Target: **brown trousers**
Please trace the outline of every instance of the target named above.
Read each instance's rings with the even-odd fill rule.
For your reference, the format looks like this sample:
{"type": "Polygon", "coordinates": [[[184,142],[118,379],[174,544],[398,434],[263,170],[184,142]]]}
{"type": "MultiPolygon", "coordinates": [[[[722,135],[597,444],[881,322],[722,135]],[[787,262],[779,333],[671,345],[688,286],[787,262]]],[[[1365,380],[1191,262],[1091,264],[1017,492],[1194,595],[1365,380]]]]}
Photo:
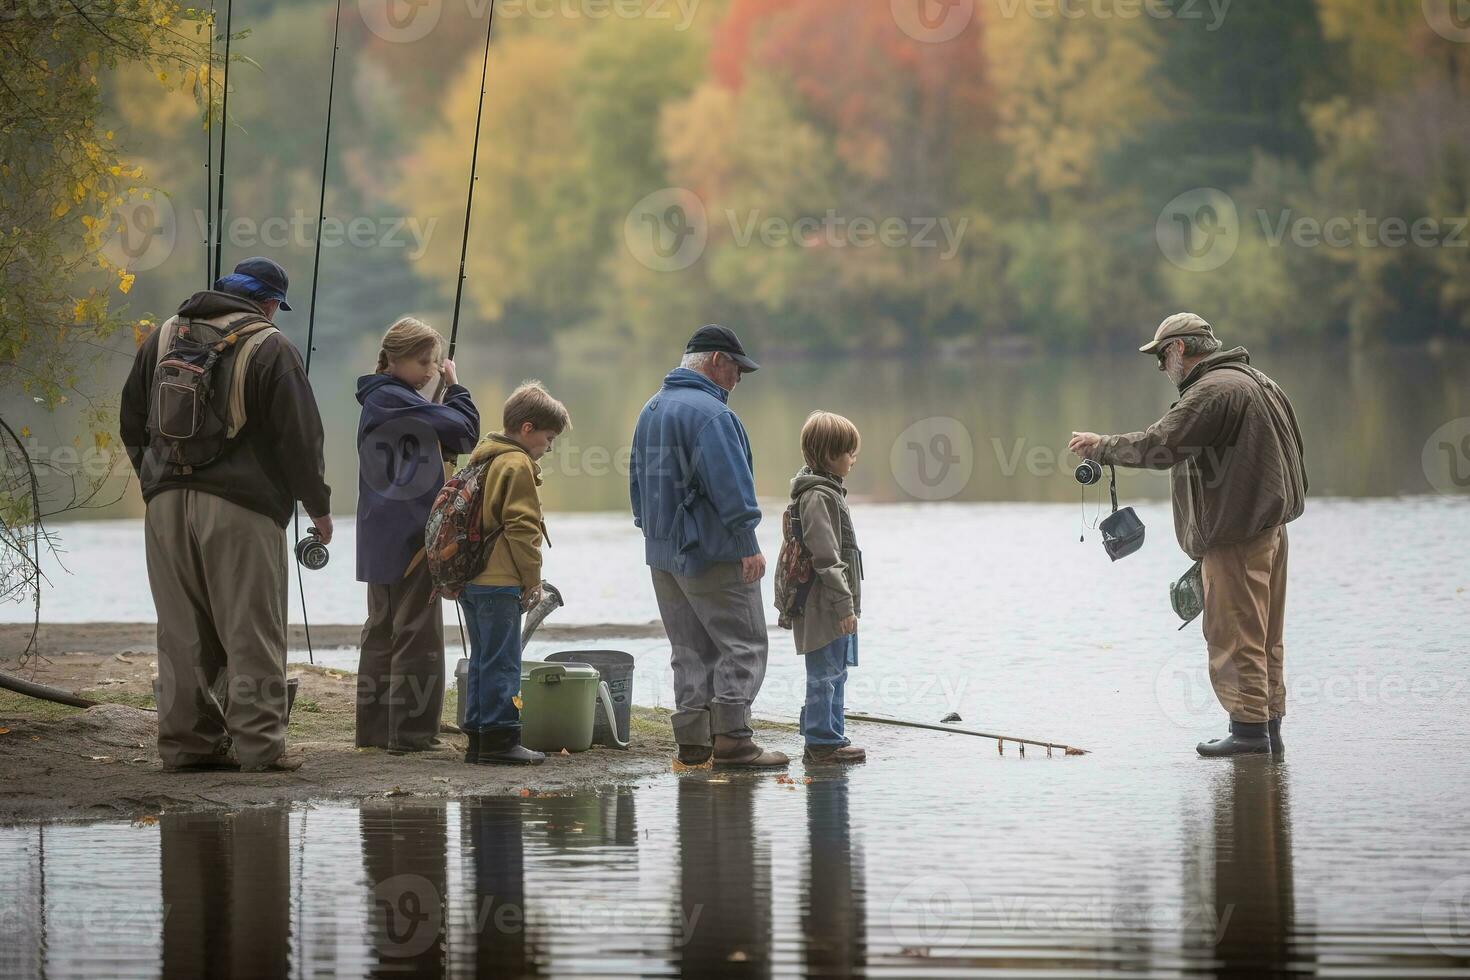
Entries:
{"type": "Polygon", "coordinates": [[[421,560],[407,576],[390,585],[368,585],[368,617],[361,636],[356,715],[356,745],[366,747],[422,747],[438,734],[445,687],[443,624],[440,600],[429,600],[433,587],[426,562],[421,560]]]}
{"type": "Polygon", "coordinates": [[[1287,577],[1288,540],[1285,527],[1276,527],[1240,544],[1217,546],[1205,554],[1202,565],[1204,592],[1204,633],[1208,648],[1210,677],[1214,692],[1234,722],[1261,723],[1284,715],[1286,704],[1283,639],[1287,577]]]}
{"type": "Polygon", "coordinates": [[[176,489],[160,493],[147,504],[144,526],[147,568],[157,616],[159,753],[165,765],[190,765],[220,754],[232,738],[239,761],[246,766],[270,763],[285,750],[287,715],[286,658],[287,563],[284,530],[269,517],[200,490],[176,489]],[[223,672],[229,687],[224,711],[211,690],[223,672]]]}

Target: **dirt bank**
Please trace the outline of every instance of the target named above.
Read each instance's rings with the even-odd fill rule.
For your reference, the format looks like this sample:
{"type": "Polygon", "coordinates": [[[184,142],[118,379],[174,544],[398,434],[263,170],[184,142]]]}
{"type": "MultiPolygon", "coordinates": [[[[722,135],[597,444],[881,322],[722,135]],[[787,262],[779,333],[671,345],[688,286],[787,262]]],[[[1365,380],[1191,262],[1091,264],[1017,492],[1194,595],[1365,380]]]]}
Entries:
{"type": "MultiPolygon", "coordinates": [[[[632,748],[626,752],[595,747],[586,753],[552,756],[543,767],[525,768],[467,766],[461,761],[464,737],[446,734],[440,751],[403,756],[353,746],[355,674],[294,663],[287,672],[301,681],[288,735],[291,742],[306,749],[306,765],[296,773],[164,773],[156,751],[156,720],[151,708],[155,658],[149,654],[89,653],[48,654],[19,671],[24,677],[107,703],[86,710],[70,708],[0,690],[0,823],[40,819],[90,819],[184,809],[231,808],[284,801],[412,796],[439,798],[554,791],[629,781],[669,770],[674,747],[665,711],[635,708],[632,748]]],[[[762,726],[760,737],[772,746],[800,753],[799,736],[789,726],[762,726]]],[[[456,716],[452,689],[443,717],[456,716]]],[[[13,660],[0,668],[16,671],[13,660]]]]}

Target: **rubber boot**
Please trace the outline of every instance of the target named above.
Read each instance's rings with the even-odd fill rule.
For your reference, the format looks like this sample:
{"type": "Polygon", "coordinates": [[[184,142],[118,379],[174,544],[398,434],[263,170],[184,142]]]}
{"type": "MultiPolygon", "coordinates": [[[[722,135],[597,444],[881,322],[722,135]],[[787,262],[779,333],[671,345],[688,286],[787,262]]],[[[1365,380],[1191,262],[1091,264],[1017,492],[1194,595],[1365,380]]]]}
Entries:
{"type": "Polygon", "coordinates": [[[803,755],[803,763],[808,764],[853,764],[866,762],[866,754],[863,748],[849,744],[822,746],[806,745],[803,755]]]}
{"type": "Polygon", "coordinates": [[[546,757],[543,753],[525,748],[520,742],[520,734],[518,728],[493,732],[481,732],[475,763],[485,765],[539,765],[544,763],[546,757]]]}
{"type": "Polygon", "coordinates": [[[1222,739],[1202,742],[1197,745],[1197,752],[1202,756],[1208,758],[1226,757],[1251,754],[1262,754],[1270,752],[1270,743],[1267,723],[1244,723],[1231,721],[1231,734],[1222,739]]]}
{"type": "Polygon", "coordinates": [[[740,737],[725,735],[714,735],[713,762],[715,768],[749,768],[753,769],[780,768],[789,766],[789,759],[783,752],[763,750],[750,736],[740,737]]]}
{"type": "Polygon", "coordinates": [[[480,749],[480,744],[481,738],[479,732],[467,731],[468,743],[465,753],[464,761],[469,764],[473,764],[477,763],[480,749]]]}
{"type": "Polygon", "coordinates": [[[1268,724],[1268,735],[1270,743],[1270,752],[1274,755],[1284,755],[1284,743],[1282,739],[1281,732],[1283,717],[1279,716],[1271,719],[1268,724]]]}
{"type": "Polygon", "coordinates": [[[683,765],[691,767],[703,766],[710,761],[713,751],[710,745],[695,745],[679,744],[677,756],[679,762],[683,765]]]}

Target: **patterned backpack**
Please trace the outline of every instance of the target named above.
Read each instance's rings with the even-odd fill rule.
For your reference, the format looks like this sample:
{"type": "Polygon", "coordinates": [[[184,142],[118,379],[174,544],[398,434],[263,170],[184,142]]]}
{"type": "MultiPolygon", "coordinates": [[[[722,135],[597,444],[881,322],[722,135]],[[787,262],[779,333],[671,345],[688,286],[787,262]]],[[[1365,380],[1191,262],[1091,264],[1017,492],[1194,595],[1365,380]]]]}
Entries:
{"type": "Polygon", "coordinates": [[[431,509],[425,531],[425,556],[434,588],[431,599],[441,596],[457,600],[466,584],[483,572],[491,549],[503,530],[503,525],[488,534],[483,531],[482,520],[486,474],[492,460],[486,460],[466,467],[455,473],[440,490],[431,509]]]}
{"type": "Polygon", "coordinates": [[[793,629],[795,617],[801,614],[815,580],[812,554],[804,543],[797,501],[792,501],[782,515],[782,543],[774,574],[775,604],[778,614],[778,625],[784,629],[793,629]]]}

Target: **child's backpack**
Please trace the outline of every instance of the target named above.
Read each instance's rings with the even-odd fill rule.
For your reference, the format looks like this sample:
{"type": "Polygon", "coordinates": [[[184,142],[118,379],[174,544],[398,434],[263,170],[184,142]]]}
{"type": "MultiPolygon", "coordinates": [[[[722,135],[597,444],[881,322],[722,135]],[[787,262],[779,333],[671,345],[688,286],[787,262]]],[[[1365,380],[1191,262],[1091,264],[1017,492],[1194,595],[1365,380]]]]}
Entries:
{"type": "Polygon", "coordinates": [[[503,526],[485,535],[482,524],[486,473],[492,460],[486,460],[460,469],[441,488],[432,506],[425,528],[425,556],[434,587],[431,599],[442,596],[457,600],[467,583],[484,571],[489,551],[503,530],[503,526]]]}
{"type": "Polygon", "coordinates": [[[775,604],[778,614],[778,625],[784,629],[793,629],[795,616],[801,615],[815,580],[812,554],[804,543],[797,501],[792,501],[783,513],[782,526],[782,543],[774,574],[775,604]]]}
{"type": "Polygon", "coordinates": [[[183,476],[220,458],[245,422],[244,375],[255,349],[277,329],[263,316],[247,313],[220,328],[206,321],[172,318],[160,328],[158,355],[150,401],[149,430],[151,457],[183,476]]]}

